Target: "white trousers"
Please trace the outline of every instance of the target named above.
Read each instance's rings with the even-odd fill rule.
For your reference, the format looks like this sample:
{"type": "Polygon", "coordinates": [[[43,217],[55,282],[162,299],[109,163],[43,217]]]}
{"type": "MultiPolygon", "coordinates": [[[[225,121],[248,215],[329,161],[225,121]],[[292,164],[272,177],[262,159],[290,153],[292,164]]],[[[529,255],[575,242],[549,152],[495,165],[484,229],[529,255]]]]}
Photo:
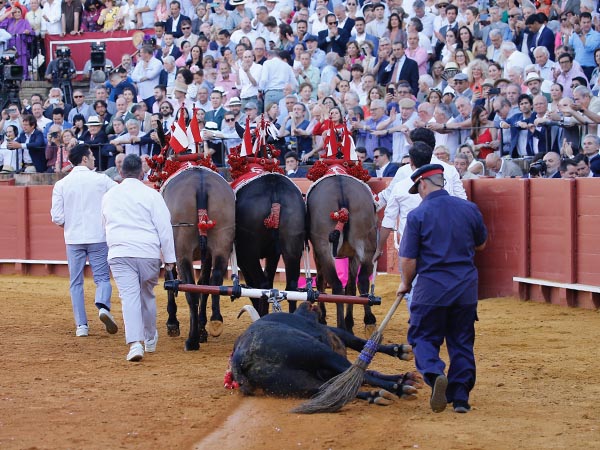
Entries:
{"type": "Polygon", "coordinates": [[[126,342],[128,344],[135,342],[153,339],[156,331],[156,300],[153,287],[157,286],[161,263],[160,259],[122,257],[109,260],[110,269],[117,285],[121,300],[126,342]]]}

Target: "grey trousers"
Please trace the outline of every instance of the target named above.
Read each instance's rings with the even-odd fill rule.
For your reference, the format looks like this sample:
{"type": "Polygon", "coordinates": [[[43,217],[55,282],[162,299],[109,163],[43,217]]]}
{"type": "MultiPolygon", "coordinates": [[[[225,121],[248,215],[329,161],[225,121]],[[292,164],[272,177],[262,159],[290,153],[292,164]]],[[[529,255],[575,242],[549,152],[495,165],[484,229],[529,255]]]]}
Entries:
{"type": "Polygon", "coordinates": [[[83,325],[87,324],[87,317],[85,309],[84,296],[84,270],[86,261],[89,257],[89,261],[92,271],[94,281],[96,285],[95,304],[103,304],[110,309],[111,305],[112,286],[110,282],[109,267],[107,261],[108,248],[106,242],[101,243],[85,244],[67,244],[66,249],[68,265],[70,277],[70,292],[74,317],[77,326],[83,325]]]}
{"type": "Polygon", "coordinates": [[[126,343],[149,340],[154,338],[156,330],[156,300],[153,287],[157,286],[161,263],[160,259],[145,258],[121,257],[109,260],[110,269],[117,285],[122,304],[122,309],[126,343]]]}

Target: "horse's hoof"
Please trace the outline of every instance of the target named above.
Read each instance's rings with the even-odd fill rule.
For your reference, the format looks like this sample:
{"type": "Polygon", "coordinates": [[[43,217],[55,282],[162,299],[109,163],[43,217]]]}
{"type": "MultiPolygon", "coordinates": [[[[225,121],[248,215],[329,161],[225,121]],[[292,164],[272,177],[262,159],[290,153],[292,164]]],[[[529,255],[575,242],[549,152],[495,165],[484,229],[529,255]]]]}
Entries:
{"type": "Polygon", "coordinates": [[[376,330],[376,325],[374,324],[365,324],[364,332],[365,334],[366,339],[369,339],[376,330]]]}
{"type": "Polygon", "coordinates": [[[199,334],[199,338],[198,338],[200,343],[204,343],[208,342],[208,334],[205,329],[201,330],[200,330],[199,334]]]}
{"type": "Polygon", "coordinates": [[[198,351],[200,348],[199,342],[190,342],[188,339],[185,344],[185,351],[198,351]]]}
{"type": "Polygon", "coordinates": [[[180,336],[180,331],[179,326],[167,325],[167,330],[168,336],[172,337],[176,337],[180,336]]]}
{"type": "Polygon", "coordinates": [[[217,337],[221,335],[223,331],[223,322],[221,321],[211,320],[209,323],[209,327],[208,331],[211,336],[213,337],[217,337]]]}

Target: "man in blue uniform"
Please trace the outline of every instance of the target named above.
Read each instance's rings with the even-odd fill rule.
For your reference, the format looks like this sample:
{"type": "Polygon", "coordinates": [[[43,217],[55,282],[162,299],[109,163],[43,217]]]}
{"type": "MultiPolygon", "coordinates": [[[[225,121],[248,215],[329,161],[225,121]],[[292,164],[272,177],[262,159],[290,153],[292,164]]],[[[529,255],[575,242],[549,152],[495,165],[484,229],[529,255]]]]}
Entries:
{"type": "Polygon", "coordinates": [[[473,261],[475,251],[484,249],[487,238],[487,230],[476,204],[450,195],[444,189],[443,166],[436,164],[426,164],[410,175],[414,185],[409,189],[410,194],[418,193],[424,201],[408,215],[400,249],[402,280],[397,292],[399,296],[410,291],[412,282],[418,273],[420,279],[413,289],[408,340],[413,347],[416,366],[432,390],[430,405],[434,412],[441,412],[445,410],[447,403],[453,402],[454,412],[465,413],[470,410],[469,394],[475,383],[476,373],[474,353],[474,323],[477,319],[478,275],[473,261]],[[439,358],[439,350],[445,339],[450,359],[448,377],[444,375],[445,363],[439,358]]]}

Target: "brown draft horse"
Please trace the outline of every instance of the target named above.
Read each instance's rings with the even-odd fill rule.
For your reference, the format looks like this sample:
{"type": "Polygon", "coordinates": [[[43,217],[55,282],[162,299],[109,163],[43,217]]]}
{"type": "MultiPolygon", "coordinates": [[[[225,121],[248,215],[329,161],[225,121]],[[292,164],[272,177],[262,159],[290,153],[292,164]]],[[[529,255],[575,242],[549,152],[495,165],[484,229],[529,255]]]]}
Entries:
{"type": "MultiPolygon", "coordinates": [[[[201,261],[201,272],[198,284],[221,286],[227,271],[227,266],[232,250],[235,231],[235,200],[233,191],[229,185],[217,172],[201,167],[191,167],[173,176],[162,188],[162,194],[170,211],[174,234],[177,263],[177,268],[183,283],[195,283],[193,261],[201,261]]],[[[189,336],[185,344],[185,350],[198,350],[200,342],[206,342],[208,335],[206,330],[207,320],[206,310],[208,294],[185,293],[190,311],[190,325],[189,336]],[[199,306],[199,296],[202,300],[199,306]]],[[[212,313],[209,328],[211,336],[219,336],[223,328],[223,320],[220,311],[219,295],[212,295],[212,313]]],[[[168,314],[167,329],[170,336],[179,336],[179,323],[176,316],[177,309],[174,292],[168,291],[168,314]]]]}
{"type": "MultiPolygon", "coordinates": [[[[300,267],[305,240],[305,223],[306,207],[300,190],[288,177],[277,173],[268,173],[247,183],[236,191],[236,222],[235,239],[237,262],[244,276],[245,282],[250,287],[260,289],[272,289],[279,258],[283,257],[286,273],[286,290],[293,291],[297,290],[300,267]],[[272,221],[274,217],[274,207],[277,211],[278,221],[277,228],[272,221]],[[267,259],[264,270],[261,265],[261,258],[267,259]]],[[[265,299],[252,299],[253,304],[261,317],[269,312],[269,305],[265,299]]],[[[290,313],[295,310],[295,302],[290,302],[290,313]]]]}
{"type": "MultiPolygon", "coordinates": [[[[373,258],[377,245],[377,221],[372,193],[366,184],[351,176],[337,174],[326,177],[313,184],[307,195],[307,221],[309,238],[313,248],[317,272],[317,289],[323,292],[325,280],[332,288],[333,294],[356,295],[356,281],[358,273],[358,288],[361,295],[367,295],[369,291],[369,278],[373,272],[373,258]],[[348,280],[345,291],[336,271],[334,256],[349,258],[349,267],[348,280]],[[336,223],[329,215],[342,209],[348,209],[348,219],[336,239],[331,237],[336,223]]],[[[344,304],[337,304],[337,327],[352,332],[354,324],[352,305],[348,305],[344,318],[344,304]]],[[[374,329],[375,319],[370,306],[366,305],[364,319],[367,334],[374,329]]]]}

